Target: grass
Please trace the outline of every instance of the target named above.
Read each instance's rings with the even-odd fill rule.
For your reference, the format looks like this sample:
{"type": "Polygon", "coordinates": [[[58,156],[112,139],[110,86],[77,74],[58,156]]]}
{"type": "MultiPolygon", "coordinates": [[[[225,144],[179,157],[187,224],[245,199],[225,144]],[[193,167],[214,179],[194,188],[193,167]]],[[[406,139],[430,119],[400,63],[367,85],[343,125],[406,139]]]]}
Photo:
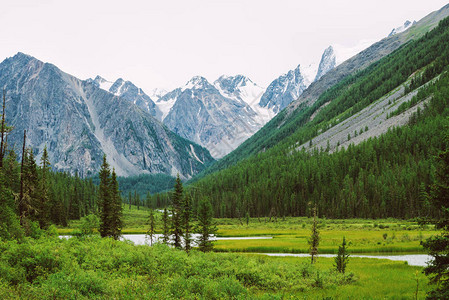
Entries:
{"type": "MultiPolygon", "coordinates": [[[[353,253],[420,253],[425,252],[419,242],[437,233],[432,226],[420,226],[414,221],[391,219],[376,220],[358,219],[343,220],[319,219],[319,228],[321,240],[319,249],[320,253],[336,253],[344,235],[349,243],[349,251],[353,253]]],[[[251,240],[221,240],[215,242],[215,251],[222,252],[308,253],[308,245],[307,240],[310,236],[311,218],[301,217],[288,217],[279,219],[257,218],[251,218],[247,226],[245,220],[221,218],[215,220],[218,229],[217,236],[222,237],[269,236],[273,239],[251,240]]],[[[149,213],[147,208],[141,208],[125,206],[123,212],[124,227],[122,234],[145,234],[148,229],[147,221],[149,213]]],[[[68,228],[58,228],[58,233],[64,235],[73,233],[79,225],[80,221],[71,221],[68,228]]],[[[161,222],[161,215],[156,213],[158,231],[160,234],[161,222]]]]}
{"type": "Polygon", "coordinates": [[[0,298],[5,299],[141,299],[321,299],[414,299],[418,279],[419,283],[418,298],[422,300],[429,289],[427,278],[422,274],[422,268],[410,266],[401,262],[372,259],[350,258],[345,277],[334,271],[334,260],[330,258],[318,258],[317,264],[310,265],[308,258],[285,257],[280,258],[251,254],[202,253],[194,250],[190,254],[161,245],[153,247],[143,246],[135,246],[129,243],[96,237],[74,238],[69,240],[45,237],[38,240],[29,239],[21,243],[13,242],[0,242],[0,298]]]}

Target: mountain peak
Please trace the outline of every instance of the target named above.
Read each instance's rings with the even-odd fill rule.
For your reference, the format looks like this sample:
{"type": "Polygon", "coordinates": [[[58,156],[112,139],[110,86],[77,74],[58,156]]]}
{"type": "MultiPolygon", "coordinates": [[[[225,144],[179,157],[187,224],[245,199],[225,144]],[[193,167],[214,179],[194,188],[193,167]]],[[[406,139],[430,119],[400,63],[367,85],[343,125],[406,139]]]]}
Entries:
{"type": "Polygon", "coordinates": [[[207,81],[207,79],[201,76],[194,76],[187,82],[183,89],[202,89],[208,87],[212,85],[207,81]]]}
{"type": "Polygon", "coordinates": [[[329,71],[336,67],[336,57],[333,46],[329,46],[329,47],[325,49],[322,55],[319,65],[318,70],[314,79],[314,82],[318,80],[329,71]]]}
{"type": "Polygon", "coordinates": [[[389,37],[402,32],[408,29],[415,24],[416,24],[416,21],[410,22],[412,21],[406,20],[403,25],[393,29],[388,36],[389,37]]]}

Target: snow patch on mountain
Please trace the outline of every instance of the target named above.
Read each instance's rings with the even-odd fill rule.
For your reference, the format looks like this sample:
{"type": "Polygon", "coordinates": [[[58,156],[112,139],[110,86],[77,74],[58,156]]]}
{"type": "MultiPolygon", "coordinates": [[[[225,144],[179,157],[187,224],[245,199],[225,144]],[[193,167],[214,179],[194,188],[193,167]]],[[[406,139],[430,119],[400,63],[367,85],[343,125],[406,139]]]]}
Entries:
{"type": "Polygon", "coordinates": [[[407,20],[404,24],[398,27],[393,29],[388,36],[389,37],[402,32],[408,29],[415,24],[416,24],[416,21],[410,22],[412,21],[407,20]]]}
{"type": "Polygon", "coordinates": [[[302,74],[304,78],[304,82],[306,86],[308,86],[314,81],[315,77],[317,74],[319,66],[315,63],[311,63],[311,64],[304,66],[301,65],[300,68],[301,74],[302,74]]]}
{"type": "Polygon", "coordinates": [[[164,89],[160,88],[156,88],[152,90],[151,90],[149,94],[148,94],[150,98],[157,101],[165,95],[168,91],[164,89]]]}

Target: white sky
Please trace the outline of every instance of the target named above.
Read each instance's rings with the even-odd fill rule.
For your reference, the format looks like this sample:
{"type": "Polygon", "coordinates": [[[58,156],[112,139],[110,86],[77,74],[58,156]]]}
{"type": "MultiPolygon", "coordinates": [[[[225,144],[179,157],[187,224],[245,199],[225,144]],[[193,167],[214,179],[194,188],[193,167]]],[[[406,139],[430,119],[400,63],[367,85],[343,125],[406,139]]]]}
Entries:
{"type": "Polygon", "coordinates": [[[300,64],[307,64],[319,60],[324,49],[333,43],[352,48],[364,40],[375,41],[387,36],[392,29],[403,24],[405,20],[417,20],[445,5],[448,0],[383,0],[371,1],[349,0],[270,1],[254,0],[224,1],[220,0],[168,1],[62,0],[2,0],[0,7],[0,61],[20,51],[44,61],[53,63],[64,71],[83,79],[100,75],[109,80],[114,80],[120,77],[133,82],[148,92],[155,87],[164,88],[169,90],[184,85],[193,75],[203,75],[211,82],[223,74],[244,74],[260,85],[265,87],[275,78],[300,64]]]}

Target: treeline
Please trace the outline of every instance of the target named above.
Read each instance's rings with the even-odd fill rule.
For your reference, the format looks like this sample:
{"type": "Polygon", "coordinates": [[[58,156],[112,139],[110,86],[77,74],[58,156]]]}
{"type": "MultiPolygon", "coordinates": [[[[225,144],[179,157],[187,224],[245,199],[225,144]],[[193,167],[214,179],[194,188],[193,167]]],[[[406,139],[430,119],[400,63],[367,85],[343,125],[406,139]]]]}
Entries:
{"type": "MultiPolygon", "coordinates": [[[[117,177],[118,182],[120,187],[121,194],[124,200],[127,201],[130,191],[132,195],[137,194],[141,200],[143,206],[145,204],[144,200],[149,192],[152,195],[158,193],[172,189],[175,183],[175,177],[170,176],[165,174],[141,174],[136,176],[122,177],[117,177]]],[[[100,180],[97,174],[96,176],[92,177],[92,181],[95,185],[99,185],[100,180]]]]}
{"type": "Polygon", "coordinates": [[[46,146],[38,162],[37,162],[32,149],[26,146],[26,131],[24,134],[22,152],[20,163],[15,151],[8,146],[7,140],[8,134],[13,128],[8,126],[5,122],[5,91],[3,97],[3,111],[1,120],[0,139],[0,239],[20,238],[23,234],[32,236],[39,229],[46,229],[50,224],[54,224],[66,226],[69,220],[78,219],[83,216],[97,211],[97,187],[89,180],[84,180],[78,177],[63,173],[52,172],[46,146]]]}
{"type": "MultiPolygon", "coordinates": [[[[347,77],[323,93],[313,105],[309,107],[302,103],[297,109],[289,114],[285,110],[281,112],[253,136],[228,155],[194,178],[194,182],[209,174],[232,166],[258,153],[268,151],[272,148],[278,148],[280,144],[303,144],[329,128],[360,111],[374,101],[387,94],[405,82],[417,71],[426,67],[425,72],[411,82],[411,90],[433,78],[449,65],[449,17],[440,22],[438,27],[427,33],[420,39],[407,43],[389,55],[371,65],[365,69],[347,77]],[[315,112],[316,116],[311,120],[315,112]]],[[[410,89],[406,89],[407,93],[410,89]]]]}
{"type": "Polygon", "coordinates": [[[434,166],[434,156],[446,146],[445,134],[449,127],[449,75],[445,72],[437,81],[418,93],[417,100],[432,98],[423,111],[419,110],[411,118],[408,126],[393,129],[378,138],[370,139],[356,146],[352,146],[332,154],[321,152],[308,153],[304,151],[296,152],[286,144],[280,145],[266,152],[257,154],[233,167],[208,176],[196,183],[193,187],[211,199],[217,217],[243,217],[247,213],[253,217],[270,215],[285,216],[311,216],[311,204],[316,203],[320,215],[332,218],[381,218],[386,217],[409,218],[421,216],[435,216],[439,213],[432,209],[426,197],[429,185],[433,182],[434,166]]]}

